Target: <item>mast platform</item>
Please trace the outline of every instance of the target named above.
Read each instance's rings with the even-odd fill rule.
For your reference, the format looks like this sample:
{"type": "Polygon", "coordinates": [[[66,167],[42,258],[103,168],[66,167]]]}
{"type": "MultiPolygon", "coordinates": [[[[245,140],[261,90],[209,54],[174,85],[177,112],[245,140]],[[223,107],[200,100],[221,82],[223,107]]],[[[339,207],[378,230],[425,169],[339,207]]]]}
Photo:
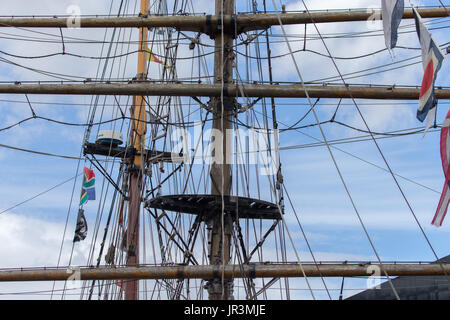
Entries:
{"type": "Polygon", "coordinates": [[[220,213],[224,210],[225,215],[230,215],[234,220],[237,216],[240,219],[266,219],[281,220],[280,210],[277,205],[266,201],[244,197],[232,196],[224,196],[224,208],[222,208],[222,195],[202,195],[192,194],[190,195],[177,195],[159,196],[146,201],[144,207],[184,213],[202,215],[204,220],[220,213]]]}
{"type": "MultiPolygon", "coordinates": [[[[84,155],[89,154],[120,158],[125,159],[129,159],[137,155],[141,155],[141,153],[133,147],[131,146],[124,147],[104,145],[96,143],[91,143],[87,142],[84,146],[84,155]]],[[[184,155],[182,154],[153,150],[149,150],[145,149],[143,153],[144,157],[150,162],[172,162],[176,158],[180,158],[184,155]]]]}

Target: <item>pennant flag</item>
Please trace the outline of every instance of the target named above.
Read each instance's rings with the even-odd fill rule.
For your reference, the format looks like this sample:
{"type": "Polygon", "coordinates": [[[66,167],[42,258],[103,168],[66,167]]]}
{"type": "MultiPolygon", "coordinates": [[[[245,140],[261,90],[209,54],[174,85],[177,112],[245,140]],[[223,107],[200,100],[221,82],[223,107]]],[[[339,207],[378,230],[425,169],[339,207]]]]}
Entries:
{"type": "Polygon", "coordinates": [[[155,62],[160,64],[164,66],[169,70],[171,71],[171,67],[170,67],[162,61],[157,58],[149,48],[148,47],[149,56],[148,60],[151,62],[155,62]]]}
{"type": "Polygon", "coordinates": [[[83,174],[82,192],[80,202],[80,206],[84,204],[87,200],[95,200],[95,175],[93,171],[91,169],[84,167],[83,171],[84,175],[83,174]]]}
{"type": "Polygon", "coordinates": [[[442,226],[443,221],[447,212],[448,207],[450,199],[450,109],[447,114],[443,125],[441,129],[440,143],[440,147],[441,157],[445,179],[444,185],[440,200],[434,217],[431,224],[438,227],[442,226]]]}
{"type": "Polygon", "coordinates": [[[88,228],[87,227],[87,223],[84,215],[84,211],[83,209],[79,209],[77,220],[77,222],[74,239],[73,238],[73,242],[77,242],[85,239],[87,235],[88,228]]]}
{"type": "Polygon", "coordinates": [[[384,30],[386,47],[389,49],[393,49],[396,45],[398,38],[398,28],[401,22],[404,12],[404,0],[381,0],[382,12],[383,28],[384,30]]]}
{"type": "Polygon", "coordinates": [[[424,24],[418,12],[413,8],[417,33],[418,35],[422,50],[422,58],[424,73],[420,92],[418,109],[417,114],[417,119],[422,122],[428,117],[425,130],[425,134],[427,131],[435,121],[437,101],[434,94],[434,84],[436,79],[437,73],[440,69],[443,61],[445,57],[432,37],[430,33],[424,24]]]}

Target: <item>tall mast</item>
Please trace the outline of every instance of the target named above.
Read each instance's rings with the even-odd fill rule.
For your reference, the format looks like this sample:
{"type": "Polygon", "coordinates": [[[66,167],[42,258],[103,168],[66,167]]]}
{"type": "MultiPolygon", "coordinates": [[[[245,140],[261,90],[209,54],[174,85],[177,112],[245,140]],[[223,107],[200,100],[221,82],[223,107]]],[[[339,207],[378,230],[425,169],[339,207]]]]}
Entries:
{"type": "MultiPolygon", "coordinates": [[[[231,152],[231,141],[227,137],[227,133],[232,127],[232,114],[234,106],[234,100],[224,95],[222,90],[221,97],[211,97],[214,116],[212,127],[216,134],[213,133],[215,141],[213,159],[215,158],[218,163],[214,162],[211,166],[210,174],[211,180],[211,194],[216,195],[229,196],[231,191],[232,179],[231,170],[231,166],[228,160],[231,152]],[[217,154],[221,152],[221,156],[217,154]]],[[[222,210],[221,214],[217,214],[207,222],[209,234],[209,259],[210,265],[227,265],[230,261],[230,242],[233,223],[231,215],[224,215],[222,210]]],[[[216,35],[215,40],[214,71],[214,83],[226,86],[233,83],[233,35],[219,26],[219,31],[216,35]]],[[[230,299],[232,292],[232,280],[222,280],[220,277],[209,281],[207,287],[210,300],[226,300],[230,299]]],[[[215,13],[217,17],[224,15],[232,15],[234,11],[235,0],[215,0],[215,13]]]]}
{"type": "MultiPolygon", "coordinates": [[[[258,199],[242,198],[232,203],[226,200],[232,193],[232,178],[231,157],[233,150],[230,132],[233,128],[234,112],[237,103],[235,97],[241,96],[263,98],[269,96],[272,100],[272,112],[276,111],[273,98],[304,98],[306,91],[311,98],[394,99],[415,100],[419,98],[420,88],[401,88],[393,86],[338,86],[330,83],[301,86],[297,84],[274,84],[270,73],[270,85],[258,84],[243,84],[238,87],[233,80],[234,54],[234,40],[238,34],[254,30],[263,30],[273,25],[354,21],[364,21],[377,15],[381,11],[359,10],[270,14],[234,15],[236,0],[215,0],[215,15],[194,16],[184,15],[164,16],[148,16],[149,0],[140,0],[140,17],[81,18],[82,28],[127,27],[139,28],[137,83],[23,84],[19,82],[0,85],[0,94],[13,93],[37,94],[118,95],[134,96],[131,108],[132,127],[129,133],[128,148],[101,145],[87,142],[84,147],[84,152],[120,158],[127,163],[127,176],[129,209],[128,214],[126,242],[126,267],[118,266],[79,269],[80,280],[124,279],[123,288],[126,300],[139,300],[139,279],[173,279],[181,283],[181,279],[207,279],[207,288],[210,300],[233,300],[233,279],[299,277],[364,277],[370,275],[369,268],[374,267],[392,276],[447,276],[450,272],[450,265],[439,260],[435,263],[427,264],[420,263],[412,264],[395,263],[391,264],[358,263],[307,263],[300,266],[296,263],[272,263],[249,264],[252,254],[241,263],[231,265],[231,241],[234,219],[278,219],[279,207],[258,199]],[[213,159],[210,169],[211,195],[186,195],[158,196],[145,202],[151,208],[180,213],[199,214],[208,231],[208,266],[188,263],[156,266],[140,266],[139,256],[140,236],[140,211],[145,185],[144,174],[149,158],[156,158],[160,161],[173,162],[172,152],[145,150],[146,118],[145,96],[165,96],[209,97],[213,119],[212,123],[213,159]],[[173,27],[180,31],[198,32],[209,35],[215,42],[213,84],[190,84],[179,81],[172,83],[146,83],[148,62],[148,32],[151,27],[173,27]]],[[[28,281],[71,280],[66,268],[46,268],[21,270],[0,270],[0,281],[28,281]]],[[[23,27],[66,28],[68,18],[31,18],[13,17],[0,19],[0,27],[23,27]]],[[[188,246],[183,240],[184,232],[176,232],[176,226],[165,214],[154,219],[166,219],[174,229],[174,234],[163,228],[168,236],[167,244],[172,240],[184,254],[184,258],[194,256],[190,250],[195,248],[195,240],[188,241],[188,246]],[[175,242],[177,236],[187,249],[175,242]]],[[[445,8],[418,9],[422,17],[447,17],[449,11],[445,8]]],[[[435,92],[437,99],[450,99],[450,89],[436,88],[435,92]]],[[[261,247],[268,234],[274,231],[275,225],[262,237],[252,253],[261,247]]],[[[414,19],[412,10],[406,9],[403,18],[414,19]]],[[[251,299],[270,287],[275,282],[271,281],[256,294],[251,299]]],[[[271,68],[269,43],[267,44],[269,73],[271,68]]],[[[177,169],[161,182],[167,181],[177,169]]],[[[198,227],[197,218],[193,226],[198,227]]],[[[177,125],[167,122],[167,126],[177,125]]],[[[179,298],[180,294],[172,296],[179,298]]]]}
{"type": "MultiPolygon", "coordinates": [[[[143,176],[143,158],[145,147],[146,121],[146,112],[143,96],[135,96],[133,100],[132,113],[133,122],[132,131],[130,134],[132,144],[137,152],[132,163],[129,167],[129,209],[127,233],[127,266],[139,265],[139,244],[140,212],[143,176]]],[[[147,50],[148,28],[144,27],[139,29],[139,45],[137,79],[142,80],[147,79],[147,50]]],[[[138,281],[129,281],[124,283],[125,300],[137,300],[139,297],[138,281]]],[[[140,15],[144,16],[148,14],[149,6],[149,0],[141,0],[140,11],[140,15]]]]}

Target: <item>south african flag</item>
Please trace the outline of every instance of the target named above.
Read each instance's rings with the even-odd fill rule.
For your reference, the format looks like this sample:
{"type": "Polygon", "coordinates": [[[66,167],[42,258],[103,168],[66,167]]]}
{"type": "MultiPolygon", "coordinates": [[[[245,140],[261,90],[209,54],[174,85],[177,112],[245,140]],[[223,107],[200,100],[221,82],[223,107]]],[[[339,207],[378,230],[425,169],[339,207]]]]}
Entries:
{"type": "Polygon", "coordinates": [[[80,202],[80,206],[84,204],[87,200],[95,200],[95,175],[93,171],[91,169],[84,167],[83,172],[84,173],[83,178],[81,197],[80,202]]]}

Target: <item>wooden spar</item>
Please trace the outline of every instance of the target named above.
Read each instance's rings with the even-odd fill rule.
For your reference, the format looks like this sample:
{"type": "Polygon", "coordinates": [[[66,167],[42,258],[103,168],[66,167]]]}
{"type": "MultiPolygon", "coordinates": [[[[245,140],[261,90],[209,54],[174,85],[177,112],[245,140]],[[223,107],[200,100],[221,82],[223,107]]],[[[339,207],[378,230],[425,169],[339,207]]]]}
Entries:
{"type": "MultiPolygon", "coordinates": [[[[142,155],[145,148],[146,120],[146,110],[143,95],[136,95],[133,100],[132,112],[133,122],[133,126],[130,135],[131,142],[138,153],[134,156],[134,163],[127,169],[130,173],[129,184],[129,213],[127,229],[127,257],[126,262],[127,266],[139,265],[140,214],[143,173],[143,159],[142,155]]],[[[138,57],[137,78],[145,81],[147,72],[147,60],[148,56],[147,49],[148,27],[144,27],[139,29],[139,50],[138,57]]],[[[139,300],[139,293],[138,281],[129,281],[124,286],[125,300],[139,300]]],[[[140,12],[142,16],[148,13],[149,5],[149,0],[141,0],[140,12]]]]}
{"type": "MultiPolygon", "coordinates": [[[[83,95],[130,95],[153,96],[181,96],[216,97],[221,96],[221,84],[179,84],[143,83],[121,84],[102,84],[18,84],[0,85],[0,94],[40,94],[83,95]]],[[[329,85],[325,86],[319,85],[306,85],[306,89],[312,98],[344,98],[373,99],[415,100],[419,99],[420,88],[412,88],[385,86],[359,86],[353,85],[347,86],[329,85]]],[[[243,85],[227,84],[224,89],[224,95],[232,97],[241,96],[241,87],[245,96],[250,97],[300,98],[305,98],[304,88],[300,85],[243,85]]],[[[443,89],[436,87],[435,94],[437,99],[450,99],[450,89],[443,89]]]]}
{"type": "MultiPolygon", "coordinates": [[[[109,280],[120,279],[124,280],[149,279],[213,279],[217,274],[224,275],[225,279],[240,278],[304,277],[299,264],[256,264],[254,265],[226,265],[225,267],[208,265],[198,266],[151,266],[129,267],[110,267],[70,269],[48,269],[16,270],[0,271],[0,282],[33,281],[65,281],[76,272],[77,279],[84,280],[109,280]]],[[[302,265],[307,277],[340,277],[371,276],[376,268],[381,266],[377,264],[313,264],[309,263],[302,265]]],[[[450,273],[450,264],[383,264],[382,268],[391,276],[443,276],[450,273]]]]}
{"type": "MultiPolygon", "coordinates": [[[[232,128],[234,108],[234,99],[221,94],[220,96],[211,96],[211,104],[213,108],[214,120],[211,128],[221,135],[211,138],[214,139],[214,151],[213,155],[219,159],[227,159],[227,161],[220,160],[211,164],[210,174],[211,184],[211,194],[218,195],[229,196],[231,191],[232,183],[232,176],[231,167],[229,159],[232,152],[231,140],[226,134],[232,128]]],[[[233,226],[233,221],[231,215],[224,215],[221,209],[220,214],[215,215],[207,221],[208,237],[209,241],[208,248],[209,263],[214,266],[223,265],[229,265],[231,256],[230,250],[231,246],[231,237],[233,226]]],[[[218,32],[215,38],[214,71],[214,83],[220,87],[220,93],[222,93],[222,89],[233,83],[233,64],[234,60],[233,51],[233,35],[223,32],[218,32]]],[[[214,277],[211,277],[206,286],[209,294],[209,300],[229,300],[232,294],[232,287],[233,283],[230,281],[222,281],[219,274],[214,277]]],[[[222,15],[229,15],[233,13],[235,8],[235,0],[215,0],[215,7],[216,18],[222,15]]]]}
{"type": "MultiPolygon", "coordinates": [[[[167,27],[173,27],[183,31],[206,31],[205,25],[217,26],[220,20],[215,16],[149,16],[146,14],[140,17],[80,17],[81,28],[102,28],[167,27]]],[[[281,20],[284,25],[292,24],[319,23],[359,21],[365,21],[372,18],[381,17],[381,10],[350,10],[346,11],[313,11],[309,14],[305,12],[297,13],[287,13],[281,14],[281,20]]],[[[242,31],[247,29],[264,28],[273,25],[279,25],[278,14],[259,14],[255,15],[243,14],[239,14],[234,17],[230,15],[224,16],[224,25],[229,26],[233,24],[237,24],[238,30],[242,31]]],[[[4,17],[0,19],[0,27],[23,27],[56,28],[67,28],[67,18],[46,18],[16,17],[6,18],[4,17]]],[[[449,13],[443,8],[426,8],[417,10],[422,18],[428,18],[447,17],[449,13]]],[[[403,19],[414,19],[412,9],[405,9],[403,19]]]]}

